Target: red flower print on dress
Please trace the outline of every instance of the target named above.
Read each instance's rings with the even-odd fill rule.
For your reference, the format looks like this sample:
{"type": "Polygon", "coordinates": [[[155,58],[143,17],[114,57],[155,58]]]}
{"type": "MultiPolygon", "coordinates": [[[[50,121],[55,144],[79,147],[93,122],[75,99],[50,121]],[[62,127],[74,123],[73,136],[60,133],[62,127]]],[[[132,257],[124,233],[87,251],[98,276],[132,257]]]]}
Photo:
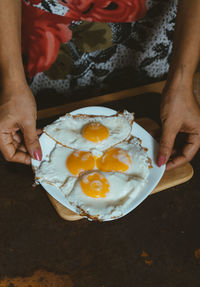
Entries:
{"type": "Polygon", "coordinates": [[[84,20],[98,22],[132,22],[140,19],[145,16],[146,11],[147,11],[145,3],[146,3],[146,0],[99,0],[59,0],[59,3],[64,5],[68,7],[70,11],[67,11],[66,15],[73,20],[84,20]]]}
{"type": "Polygon", "coordinates": [[[28,0],[28,4],[29,3],[33,5],[36,5],[42,2],[42,0],[28,0]]]}
{"type": "Polygon", "coordinates": [[[25,71],[29,78],[31,78],[38,73],[49,69],[56,59],[61,43],[65,43],[70,40],[72,35],[71,31],[68,27],[69,25],[69,21],[66,17],[53,14],[32,6],[24,3],[22,7],[22,52],[24,61],[24,65],[25,71]]]}

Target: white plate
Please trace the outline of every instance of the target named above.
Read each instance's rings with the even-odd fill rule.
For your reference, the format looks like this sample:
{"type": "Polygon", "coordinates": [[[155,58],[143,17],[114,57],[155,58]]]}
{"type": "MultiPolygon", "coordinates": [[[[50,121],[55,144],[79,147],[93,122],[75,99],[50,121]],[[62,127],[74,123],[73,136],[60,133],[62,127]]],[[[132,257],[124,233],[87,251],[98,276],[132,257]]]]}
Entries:
{"type": "MultiPolygon", "coordinates": [[[[137,137],[142,140],[142,146],[148,148],[148,155],[152,160],[152,164],[153,168],[150,169],[150,173],[148,178],[148,182],[142,191],[141,190],[135,198],[130,207],[127,211],[123,216],[127,214],[137,207],[153,190],[156,186],[160,180],[165,170],[165,165],[159,168],[156,164],[156,158],[158,150],[158,144],[149,133],[144,130],[141,126],[134,122],[132,130],[132,135],[137,137]]],[[[104,107],[93,106],[79,109],[71,112],[72,115],[81,114],[85,114],[104,115],[108,116],[112,115],[116,113],[116,111],[112,109],[104,107]]],[[[58,201],[65,206],[71,210],[75,212],[74,208],[70,204],[64,196],[59,190],[59,189],[54,186],[48,184],[41,181],[40,183],[46,191],[58,201]]],[[[40,138],[40,142],[42,150],[43,158],[47,156],[55,145],[55,142],[45,134],[42,134],[40,138]]],[[[33,167],[39,166],[39,162],[35,160],[32,160],[33,167]]]]}

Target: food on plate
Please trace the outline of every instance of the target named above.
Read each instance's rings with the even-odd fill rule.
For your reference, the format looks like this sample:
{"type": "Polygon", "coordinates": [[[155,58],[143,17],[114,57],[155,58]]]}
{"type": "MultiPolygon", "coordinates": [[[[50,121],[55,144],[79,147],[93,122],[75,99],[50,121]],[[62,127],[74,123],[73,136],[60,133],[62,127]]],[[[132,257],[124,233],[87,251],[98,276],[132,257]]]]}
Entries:
{"type": "Polygon", "coordinates": [[[129,174],[140,177],[146,179],[149,173],[149,159],[145,150],[141,145],[139,139],[135,137],[132,137],[128,140],[120,143],[106,150],[99,156],[97,156],[90,151],[86,151],[76,150],[69,148],[56,144],[51,152],[47,158],[41,161],[40,166],[36,170],[36,180],[40,179],[56,186],[59,187],[64,184],[65,181],[69,179],[69,177],[78,177],[82,173],[91,170],[95,170],[97,169],[104,172],[120,172],[129,174]]]}
{"type": "Polygon", "coordinates": [[[63,146],[56,144],[50,153],[48,157],[43,159],[40,163],[40,165],[36,168],[35,169],[35,176],[36,182],[41,181],[43,181],[47,183],[55,186],[59,188],[61,186],[65,183],[64,182],[70,178],[70,181],[67,182],[71,184],[74,181],[75,177],[70,172],[66,166],[66,159],[71,155],[72,151],[71,149],[63,147],[63,146]]]}
{"type": "Polygon", "coordinates": [[[65,190],[66,186],[64,184],[61,188],[64,194],[67,194],[67,198],[70,203],[74,208],[80,215],[86,216],[91,219],[101,220],[114,219],[123,216],[130,205],[134,199],[143,188],[145,184],[145,180],[140,178],[128,175],[124,173],[108,172],[101,172],[96,170],[84,173],[78,178],[71,192],[68,195],[68,190],[65,190]]]}
{"type": "Polygon", "coordinates": [[[64,196],[74,211],[90,219],[107,220],[118,218],[126,214],[126,211],[146,184],[151,166],[151,162],[147,154],[147,149],[143,148],[141,144],[141,140],[131,135],[133,116],[134,115],[126,111],[112,116],[96,116],[82,115],[72,116],[68,114],[45,128],[45,134],[54,140],[54,145],[48,156],[43,159],[40,164],[35,170],[36,181],[43,182],[56,186],[64,196]]]}
{"type": "Polygon", "coordinates": [[[102,156],[98,158],[96,164],[98,169],[105,172],[109,172],[114,171],[119,172],[123,172],[130,175],[130,174],[145,179],[149,176],[149,169],[151,166],[150,160],[147,155],[147,150],[141,146],[141,142],[138,138],[131,136],[128,140],[124,141],[105,151],[102,156]]]}
{"type": "Polygon", "coordinates": [[[80,114],[82,115],[75,115],[67,114],[44,128],[44,132],[54,140],[61,145],[75,149],[79,149],[88,151],[97,150],[102,151],[124,140],[129,137],[132,129],[132,125],[134,118],[134,114],[126,111],[122,113],[118,113],[114,115],[110,116],[99,116],[80,114]]]}

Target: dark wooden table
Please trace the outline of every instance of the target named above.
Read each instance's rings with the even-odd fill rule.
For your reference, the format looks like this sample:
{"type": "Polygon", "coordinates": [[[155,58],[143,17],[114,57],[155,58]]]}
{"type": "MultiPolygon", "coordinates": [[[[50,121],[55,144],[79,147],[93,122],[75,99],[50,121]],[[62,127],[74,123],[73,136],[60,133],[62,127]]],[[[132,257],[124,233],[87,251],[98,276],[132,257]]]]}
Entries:
{"type": "MultiPolygon", "coordinates": [[[[36,287],[40,286],[77,287],[145,287],[156,286],[165,287],[186,286],[199,287],[200,261],[200,231],[199,227],[200,217],[200,152],[191,160],[195,173],[192,179],[188,182],[153,195],[147,199],[130,214],[116,221],[101,223],[84,220],[73,222],[68,222],[61,219],[54,210],[41,186],[33,187],[33,175],[30,167],[8,163],[0,157],[0,172],[1,176],[0,189],[0,287],[36,287]]],[[[136,111],[136,117],[149,117],[159,122],[159,97],[155,95],[150,97],[143,96],[111,103],[107,106],[117,109],[127,108],[131,111],[136,111]]],[[[47,123],[43,121],[39,125],[47,123]]]]}

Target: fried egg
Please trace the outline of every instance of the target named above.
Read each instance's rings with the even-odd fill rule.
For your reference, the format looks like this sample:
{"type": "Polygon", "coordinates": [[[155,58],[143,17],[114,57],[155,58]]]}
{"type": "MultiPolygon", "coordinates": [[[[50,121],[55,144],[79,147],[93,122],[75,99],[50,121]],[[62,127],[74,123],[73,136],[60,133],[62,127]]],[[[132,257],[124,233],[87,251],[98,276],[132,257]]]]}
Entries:
{"type": "Polygon", "coordinates": [[[78,177],[82,173],[89,170],[95,170],[97,169],[104,172],[120,172],[140,177],[144,179],[148,177],[149,171],[149,160],[145,149],[141,147],[140,141],[137,137],[132,137],[128,140],[118,144],[103,152],[101,156],[97,156],[93,153],[89,151],[76,150],[69,148],[64,147],[58,144],[55,145],[49,156],[42,161],[39,167],[36,171],[36,178],[41,179],[57,186],[61,186],[67,178],[73,176],[78,177]]]}
{"type": "Polygon", "coordinates": [[[44,159],[39,166],[35,171],[36,180],[41,180],[52,185],[59,187],[66,183],[68,189],[72,188],[73,185],[77,178],[81,173],[89,170],[93,170],[95,167],[95,159],[91,152],[75,150],[61,146],[61,145],[56,144],[54,148],[51,152],[48,158],[44,159]]]}
{"type": "Polygon", "coordinates": [[[115,219],[120,217],[124,215],[132,202],[136,198],[138,194],[145,185],[145,180],[141,178],[136,177],[121,173],[113,172],[101,172],[97,170],[89,171],[80,175],[69,194],[68,189],[65,183],[61,188],[62,192],[65,194],[68,201],[73,207],[77,213],[91,219],[102,220],[106,220],[115,219]]]}
{"type": "Polygon", "coordinates": [[[125,173],[129,175],[137,176],[144,179],[148,178],[149,172],[149,168],[151,167],[150,160],[147,154],[147,150],[141,146],[141,141],[137,138],[132,136],[128,141],[124,141],[105,151],[101,157],[97,158],[96,163],[96,168],[104,172],[115,172],[113,171],[125,173]]]}
{"type": "Polygon", "coordinates": [[[121,217],[125,212],[134,199],[137,194],[144,186],[149,173],[150,163],[145,149],[142,147],[139,138],[132,137],[128,140],[122,142],[104,151],[101,156],[97,156],[90,151],[76,150],[57,144],[55,146],[47,158],[42,161],[40,165],[36,170],[36,179],[46,182],[59,188],[69,202],[78,213],[90,218],[102,220],[121,217]]]}
{"type": "Polygon", "coordinates": [[[130,135],[132,129],[132,125],[134,118],[134,114],[125,111],[122,113],[118,113],[114,115],[110,116],[79,115],[75,115],[67,114],[44,128],[44,132],[54,140],[58,143],[66,147],[75,149],[79,149],[89,151],[95,150],[102,151],[128,138],[130,135]]]}
{"type": "Polygon", "coordinates": [[[132,126],[134,118],[133,114],[126,111],[112,116],[103,116],[75,115],[67,114],[43,129],[46,135],[50,137],[55,144],[52,148],[51,152],[43,159],[35,171],[36,180],[56,186],[71,206],[73,211],[90,219],[105,220],[115,219],[123,216],[146,185],[151,164],[147,154],[147,149],[142,147],[140,139],[131,136],[132,126]]]}

